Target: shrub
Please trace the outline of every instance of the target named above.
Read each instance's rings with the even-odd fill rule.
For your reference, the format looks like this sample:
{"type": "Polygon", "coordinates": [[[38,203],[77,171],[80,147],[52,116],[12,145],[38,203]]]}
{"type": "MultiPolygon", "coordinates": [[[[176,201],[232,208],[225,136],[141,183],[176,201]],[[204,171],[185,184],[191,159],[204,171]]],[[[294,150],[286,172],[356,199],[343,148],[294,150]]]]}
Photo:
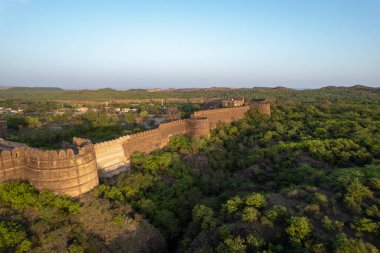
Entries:
{"type": "Polygon", "coordinates": [[[58,196],[51,192],[47,190],[43,190],[39,192],[33,187],[27,183],[21,182],[9,182],[7,183],[0,184],[0,200],[14,208],[19,210],[23,210],[27,208],[33,208],[37,210],[51,212],[55,208],[65,213],[71,214],[79,212],[80,208],[80,204],[73,201],[66,197],[62,196],[58,196]]]}
{"type": "Polygon", "coordinates": [[[264,216],[261,220],[261,223],[265,225],[272,226],[275,224],[273,223],[284,217],[287,215],[287,211],[286,207],[279,205],[275,205],[266,211],[264,216]]]}
{"type": "Polygon", "coordinates": [[[318,192],[314,193],[313,199],[313,203],[319,204],[320,205],[324,207],[327,207],[328,203],[328,199],[326,195],[318,192]]]}
{"type": "Polygon", "coordinates": [[[124,224],[125,219],[123,215],[119,214],[115,216],[114,216],[112,220],[112,223],[119,226],[123,226],[124,224]]]}
{"type": "Polygon", "coordinates": [[[262,208],[266,206],[266,203],[265,196],[261,194],[257,193],[254,193],[247,196],[245,202],[246,205],[251,206],[258,208],[262,208]]]}
{"type": "Polygon", "coordinates": [[[354,211],[360,214],[361,210],[362,201],[367,198],[371,198],[373,195],[372,191],[367,187],[361,184],[361,182],[357,179],[356,179],[349,185],[348,185],[344,199],[345,204],[354,211]]]}
{"type": "Polygon", "coordinates": [[[336,220],[331,220],[328,216],[324,216],[322,220],[323,228],[329,231],[335,230],[336,231],[342,231],[343,227],[344,227],[344,223],[340,221],[336,220]]]}
{"type": "Polygon", "coordinates": [[[124,196],[123,194],[118,187],[113,186],[111,187],[107,187],[107,189],[104,193],[104,197],[111,200],[124,201],[124,196]]]}
{"type": "Polygon", "coordinates": [[[372,244],[362,241],[364,240],[358,239],[352,239],[348,237],[344,234],[340,234],[336,236],[334,244],[334,248],[336,253],[377,253],[379,252],[376,247],[375,248],[372,244]]]}
{"type": "Polygon", "coordinates": [[[155,180],[154,176],[148,174],[136,173],[132,173],[134,174],[130,174],[119,183],[118,184],[119,187],[126,197],[132,199],[139,196],[139,194],[149,189],[154,184],[155,180]]]}
{"type": "Polygon", "coordinates": [[[320,206],[317,204],[307,204],[303,209],[304,212],[314,215],[318,215],[320,212],[320,206]]]}
{"type": "Polygon", "coordinates": [[[361,234],[362,233],[375,233],[378,231],[379,227],[379,223],[377,222],[375,222],[370,219],[364,218],[360,218],[362,219],[357,219],[352,223],[351,224],[351,228],[357,232],[361,234]]]}
{"type": "Polygon", "coordinates": [[[29,251],[32,245],[30,241],[26,239],[26,233],[23,227],[13,222],[0,221],[0,251],[3,252],[14,252],[12,251],[21,252],[25,252],[29,251]]]}
{"type": "Polygon", "coordinates": [[[231,236],[231,230],[228,226],[223,224],[223,225],[219,227],[218,231],[219,235],[222,239],[225,239],[231,236]]]}
{"type": "Polygon", "coordinates": [[[249,246],[255,248],[263,247],[265,244],[265,240],[258,234],[252,234],[252,233],[248,235],[246,239],[248,247],[249,246]]]}
{"type": "Polygon", "coordinates": [[[378,178],[373,178],[369,179],[369,186],[373,188],[375,190],[380,190],[380,179],[378,178]]]}
{"type": "Polygon", "coordinates": [[[243,202],[239,195],[232,198],[228,200],[224,206],[226,209],[228,214],[232,214],[238,211],[240,206],[241,206],[243,202]]]}
{"type": "Polygon", "coordinates": [[[368,207],[365,211],[366,215],[371,216],[369,217],[380,218],[380,212],[379,208],[375,205],[372,205],[368,207]]]}
{"type": "Polygon", "coordinates": [[[312,225],[308,219],[307,217],[291,217],[288,221],[288,227],[286,228],[286,232],[290,237],[291,241],[298,243],[301,243],[312,231],[312,225]]]}
{"type": "Polygon", "coordinates": [[[234,238],[228,238],[224,240],[223,244],[218,247],[218,252],[229,253],[245,253],[247,247],[245,243],[245,240],[243,239],[239,236],[238,236],[234,238]]]}
{"type": "Polygon", "coordinates": [[[193,208],[192,215],[193,219],[196,223],[200,224],[202,230],[207,230],[213,228],[215,228],[217,220],[213,217],[214,215],[214,213],[212,209],[204,205],[197,205],[193,208]]]}
{"type": "Polygon", "coordinates": [[[76,243],[74,243],[70,245],[67,250],[68,250],[68,253],[83,253],[85,252],[81,246],[76,243]]]}
{"type": "Polygon", "coordinates": [[[308,194],[305,190],[299,189],[292,189],[286,192],[286,196],[289,198],[298,199],[302,199],[308,196],[308,194]]]}
{"type": "Polygon", "coordinates": [[[242,214],[242,221],[247,222],[252,222],[256,221],[260,213],[256,208],[252,207],[245,207],[242,214]]]}

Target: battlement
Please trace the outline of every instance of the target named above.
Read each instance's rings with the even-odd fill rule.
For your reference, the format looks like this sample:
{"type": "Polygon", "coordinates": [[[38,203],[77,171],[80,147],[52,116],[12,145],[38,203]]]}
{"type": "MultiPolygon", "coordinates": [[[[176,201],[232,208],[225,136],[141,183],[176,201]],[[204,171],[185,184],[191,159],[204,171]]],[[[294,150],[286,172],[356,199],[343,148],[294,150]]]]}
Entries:
{"type": "Polygon", "coordinates": [[[197,111],[191,116],[194,117],[206,117],[202,115],[206,115],[211,114],[216,114],[228,112],[228,113],[231,112],[235,111],[246,110],[248,111],[250,108],[250,106],[240,106],[240,107],[222,108],[218,109],[206,110],[197,111]]]}
{"type": "Polygon", "coordinates": [[[44,150],[33,148],[26,146],[16,147],[11,150],[5,150],[1,151],[0,160],[0,182],[11,180],[20,179],[27,180],[38,189],[48,189],[60,194],[65,194],[73,196],[77,196],[90,190],[98,184],[98,176],[96,164],[96,159],[94,147],[89,140],[75,138],[73,141],[74,145],[80,145],[75,148],[71,148],[58,150],[44,150]]]}
{"type": "Polygon", "coordinates": [[[211,110],[197,111],[188,119],[182,119],[161,124],[158,128],[120,137],[116,139],[99,143],[93,145],[90,140],[79,138],[73,138],[73,144],[69,145],[65,149],[55,150],[43,150],[30,147],[24,144],[7,141],[0,139],[0,182],[19,179],[28,181],[38,189],[48,189],[60,194],[66,194],[72,196],[78,196],[93,189],[99,184],[98,170],[102,170],[106,173],[112,173],[122,171],[128,168],[131,155],[135,152],[149,153],[162,148],[166,146],[172,136],[183,134],[196,138],[209,135],[211,130],[221,123],[229,123],[236,120],[242,119],[247,111],[253,108],[264,114],[270,115],[270,104],[265,101],[257,101],[248,106],[244,106],[211,110]]]}

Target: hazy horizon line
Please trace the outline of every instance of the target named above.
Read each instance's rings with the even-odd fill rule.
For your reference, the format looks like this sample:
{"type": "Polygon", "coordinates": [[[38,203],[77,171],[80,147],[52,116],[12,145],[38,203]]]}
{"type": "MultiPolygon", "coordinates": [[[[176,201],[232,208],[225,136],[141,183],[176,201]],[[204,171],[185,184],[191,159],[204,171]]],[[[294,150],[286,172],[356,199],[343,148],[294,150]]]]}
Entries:
{"type": "Polygon", "coordinates": [[[324,88],[329,87],[345,87],[347,88],[357,86],[362,86],[372,88],[380,88],[380,85],[357,84],[345,85],[334,84],[330,85],[324,85],[312,87],[293,87],[290,85],[255,85],[251,86],[245,85],[240,86],[218,85],[207,85],[209,86],[204,85],[192,86],[172,87],[166,86],[168,87],[158,87],[148,85],[144,87],[135,87],[133,86],[124,88],[118,87],[107,86],[92,88],[84,88],[86,87],[77,88],[67,87],[59,85],[55,86],[49,85],[4,85],[0,84],[0,90],[8,89],[13,88],[59,88],[65,90],[92,90],[109,89],[125,91],[128,90],[168,90],[175,89],[173,90],[196,89],[203,89],[222,88],[227,89],[242,89],[265,88],[285,88],[297,90],[311,90],[324,88]]]}

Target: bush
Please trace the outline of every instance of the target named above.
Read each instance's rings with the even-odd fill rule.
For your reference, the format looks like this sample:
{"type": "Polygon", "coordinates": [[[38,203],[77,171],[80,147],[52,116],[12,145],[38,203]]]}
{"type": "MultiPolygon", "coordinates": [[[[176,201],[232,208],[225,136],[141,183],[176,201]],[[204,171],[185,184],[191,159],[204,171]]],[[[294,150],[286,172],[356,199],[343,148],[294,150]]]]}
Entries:
{"type": "Polygon", "coordinates": [[[202,230],[207,230],[213,228],[215,228],[217,220],[213,217],[214,215],[214,213],[212,209],[204,205],[197,205],[193,208],[192,215],[193,219],[196,223],[200,224],[202,230]]]}
{"type": "Polygon", "coordinates": [[[372,205],[368,207],[365,211],[366,215],[368,215],[370,217],[376,218],[380,218],[380,212],[379,208],[375,205],[372,205]]]}
{"type": "Polygon", "coordinates": [[[314,193],[313,199],[313,203],[319,204],[320,205],[324,207],[327,207],[328,203],[328,199],[326,195],[318,192],[314,193]]]}
{"type": "Polygon", "coordinates": [[[0,251],[3,252],[25,252],[29,251],[32,245],[30,241],[26,239],[26,233],[23,227],[13,222],[0,221],[0,251]]]}
{"type": "Polygon", "coordinates": [[[265,196],[261,194],[257,193],[254,193],[247,196],[245,202],[246,205],[258,208],[262,208],[266,206],[266,203],[265,196]]]}
{"type": "Polygon", "coordinates": [[[247,247],[245,243],[245,240],[243,239],[239,236],[238,236],[234,238],[226,238],[221,246],[220,244],[217,250],[218,252],[229,253],[245,253],[247,247]]]}
{"type": "Polygon", "coordinates": [[[317,216],[320,212],[320,206],[317,204],[307,204],[303,209],[303,211],[309,214],[317,216]]]}
{"type": "Polygon", "coordinates": [[[312,231],[312,225],[308,219],[307,217],[291,217],[288,221],[288,227],[286,228],[286,232],[290,237],[291,241],[298,243],[302,243],[306,238],[312,231]]]}
{"type": "Polygon", "coordinates": [[[54,193],[47,190],[43,190],[39,192],[33,187],[27,183],[21,182],[10,182],[6,183],[0,184],[0,200],[14,208],[19,210],[23,210],[27,208],[34,208],[37,210],[51,212],[55,208],[65,213],[70,214],[78,213],[80,210],[80,204],[70,200],[69,198],[62,196],[56,196],[54,193]]]}
{"type": "Polygon", "coordinates": [[[267,225],[268,226],[273,227],[274,223],[282,218],[286,217],[287,213],[287,211],[286,207],[279,205],[275,205],[273,206],[265,212],[264,217],[262,217],[261,222],[263,225],[267,225]]]}
{"type": "Polygon", "coordinates": [[[238,211],[240,207],[243,203],[243,200],[239,197],[241,196],[236,196],[228,200],[227,201],[224,205],[224,206],[226,209],[228,214],[232,214],[238,211]]]}
{"type": "Polygon", "coordinates": [[[231,232],[232,232],[230,228],[226,225],[223,224],[223,225],[218,228],[218,232],[220,237],[223,239],[225,239],[231,236],[231,232]]]}
{"type": "Polygon", "coordinates": [[[345,204],[355,212],[357,213],[361,213],[362,208],[361,207],[363,200],[367,198],[371,198],[373,195],[372,191],[367,187],[363,185],[362,184],[358,179],[356,179],[349,185],[348,185],[344,199],[345,204]]]}
{"type": "Polygon", "coordinates": [[[155,180],[154,176],[148,174],[136,173],[132,173],[134,174],[130,174],[119,183],[118,184],[118,185],[120,189],[124,194],[127,198],[132,199],[136,198],[151,187],[152,187],[155,181],[155,180]]]}
{"type": "Polygon", "coordinates": [[[364,240],[358,239],[352,239],[348,237],[344,234],[338,234],[340,235],[336,236],[334,244],[334,248],[336,253],[377,253],[379,252],[376,247],[375,248],[372,244],[362,241],[364,240]]]}
{"type": "Polygon", "coordinates": [[[253,248],[257,248],[262,247],[265,245],[265,241],[261,236],[257,234],[252,234],[252,233],[248,235],[246,239],[247,243],[248,246],[253,248]]]}
{"type": "Polygon", "coordinates": [[[112,200],[117,201],[124,201],[124,199],[125,199],[123,194],[118,187],[113,186],[101,185],[95,189],[93,191],[95,196],[102,197],[112,200]]]}
{"type": "Polygon", "coordinates": [[[340,221],[336,220],[331,220],[328,216],[324,216],[322,220],[323,228],[329,231],[335,230],[336,231],[342,231],[343,227],[344,227],[344,223],[340,221]]]}
{"type": "Polygon", "coordinates": [[[245,222],[253,222],[257,220],[260,213],[256,208],[252,207],[245,207],[242,214],[242,221],[245,222]]]}
{"type": "Polygon", "coordinates": [[[351,228],[360,234],[365,233],[377,233],[377,232],[379,229],[379,223],[377,222],[375,222],[370,219],[364,218],[360,218],[362,219],[357,219],[352,223],[351,224],[351,228]]]}

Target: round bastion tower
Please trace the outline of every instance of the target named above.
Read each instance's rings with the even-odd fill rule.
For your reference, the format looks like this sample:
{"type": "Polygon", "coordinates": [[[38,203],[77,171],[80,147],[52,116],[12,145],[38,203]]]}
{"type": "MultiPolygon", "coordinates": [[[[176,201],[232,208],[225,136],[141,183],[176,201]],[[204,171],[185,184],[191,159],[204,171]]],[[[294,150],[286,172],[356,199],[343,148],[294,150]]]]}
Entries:
{"type": "Polygon", "coordinates": [[[271,111],[270,104],[266,99],[253,99],[251,102],[251,107],[256,109],[260,112],[266,115],[271,115],[271,111]]]}
{"type": "Polygon", "coordinates": [[[71,196],[78,196],[93,189],[99,183],[95,152],[92,143],[88,140],[77,138],[73,138],[73,144],[68,149],[62,150],[52,150],[46,151],[26,146],[12,147],[12,142],[7,142],[9,149],[1,151],[0,166],[0,182],[17,179],[28,180],[30,184],[34,186],[38,189],[47,189],[59,194],[65,194],[71,196]]]}

